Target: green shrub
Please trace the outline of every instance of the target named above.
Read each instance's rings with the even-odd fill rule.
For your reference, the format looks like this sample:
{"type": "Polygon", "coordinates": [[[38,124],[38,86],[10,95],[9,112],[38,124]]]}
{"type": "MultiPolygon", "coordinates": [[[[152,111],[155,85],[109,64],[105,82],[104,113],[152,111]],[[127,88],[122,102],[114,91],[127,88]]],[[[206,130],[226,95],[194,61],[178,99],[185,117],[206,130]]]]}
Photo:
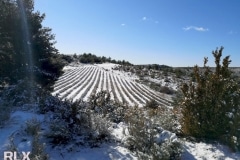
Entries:
{"type": "Polygon", "coordinates": [[[14,132],[10,135],[9,140],[8,150],[17,152],[17,157],[18,155],[19,159],[22,159],[23,157],[21,153],[21,146],[24,146],[24,144],[31,148],[30,154],[29,155],[29,159],[34,160],[48,160],[49,158],[45,151],[45,144],[41,142],[41,136],[42,136],[40,131],[41,127],[40,125],[41,123],[37,119],[33,118],[28,120],[27,121],[23,129],[19,130],[18,132],[14,132]],[[30,144],[28,143],[31,142],[30,144]]]}
{"type": "MultiPolygon", "coordinates": [[[[35,83],[30,83],[28,78],[24,78],[26,79],[20,80],[15,84],[5,88],[2,92],[3,92],[1,96],[2,100],[3,100],[8,103],[11,103],[12,107],[21,107],[25,105],[25,108],[28,104],[29,105],[33,106],[39,100],[37,100],[39,97],[38,92],[42,89],[35,83]]],[[[32,107],[31,109],[33,109],[32,107]]]]}
{"type": "Polygon", "coordinates": [[[174,70],[175,73],[177,78],[181,78],[183,76],[187,74],[183,71],[185,70],[181,70],[180,68],[178,68],[174,70]]]}
{"type": "Polygon", "coordinates": [[[110,93],[106,91],[103,91],[99,92],[95,95],[91,95],[88,102],[89,102],[91,110],[98,114],[102,114],[102,116],[106,117],[110,120],[117,123],[121,121],[123,121],[124,117],[124,113],[126,109],[126,106],[120,103],[112,101],[111,98],[110,93]]]}
{"type": "Polygon", "coordinates": [[[164,106],[160,106],[157,108],[152,108],[147,110],[146,112],[147,116],[154,120],[156,124],[157,124],[163,128],[163,129],[168,130],[175,133],[179,133],[180,132],[179,129],[180,124],[179,121],[179,117],[180,115],[178,111],[173,108],[169,108],[164,106]]]}
{"type": "Polygon", "coordinates": [[[203,71],[201,72],[197,65],[194,69],[194,75],[197,83],[190,82],[189,84],[183,84],[181,89],[184,95],[179,104],[180,104],[182,115],[183,117],[181,122],[182,126],[182,132],[186,135],[193,136],[199,138],[205,138],[209,139],[218,140],[228,144],[233,150],[240,149],[240,135],[239,131],[240,127],[240,91],[239,86],[236,82],[232,77],[229,68],[230,61],[228,56],[223,59],[222,64],[220,64],[223,48],[223,47],[218,50],[213,51],[216,66],[214,72],[211,71],[208,66],[206,66],[208,60],[205,57],[203,71]]]}
{"type": "Polygon", "coordinates": [[[124,140],[124,144],[133,152],[136,153],[136,154],[138,158],[143,160],[148,159],[160,160],[165,159],[169,160],[170,159],[180,159],[181,153],[182,151],[180,142],[177,140],[176,135],[168,131],[164,130],[158,122],[157,119],[162,117],[152,116],[150,117],[145,111],[136,107],[137,108],[129,109],[128,111],[125,118],[128,125],[128,128],[124,132],[127,138],[124,140]]]}
{"type": "Polygon", "coordinates": [[[38,135],[40,133],[38,133],[40,130],[40,125],[41,125],[40,121],[39,121],[35,118],[33,118],[26,121],[26,130],[25,128],[26,133],[32,136],[38,135]]]}
{"type": "Polygon", "coordinates": [[[51,139],[50,142],[55,145],[62,144],[66,144],[70,141],[72,137],[71,138],[71,133],[70,129],[68,125],[64,120],[60,119],[56,120],[56,119],[52,121],[50,125],[50,131],[45,135],[46,137],[51,139]]]}
{"type": "Polygon", "coordinates": [[[0,100],[0,127],[4,126],[5,122],[10,119],[12,109],[12,105],[9,101],[8,103],[4,100],[0,100]]]}
{"type": "Polygon", "coordinates": [[[109,140],[111,136],[109,128],[111,124],[107,117],[105,117],[101,114],[98,114],[94,113],[96,114],[91,114],[90,117],[89,121],[90,125],[89,125],[90,127],[88,131],[89,135],[88,136],[88,142],[91,147],[99,147],[99,146],[103,141],[107,141],[109,140]]]}
{"type": "Polygon", "coordinates": [[[50,125],[50,131],[45,135],[49,138],[50,138],[52,143],[55,144],[65,144],[69,142],[69,141],[73,139],[73,135],[80,134],[81,134],[81,130],[86,126],[88,125],[86,116],[83,115],[84,105],[81,101],[77,101],[73,103],[69,101],[55,101],[54,99],[50,99],[48,100],[53,100],[51,104],[48,105],[53,106],[51,110],[53,114],[50,125]]]}
{"type": "Polygon", "coordinates": [[[101,93],[98,98],[94,99],[90,99],[90,103],[86,103],[82,101],[70,102],[72,101],[52,101],[54,103],[50,105],[54,108],[51,109],[53,115],[51,119],[50,130],[46,135],[51,141],[54,145],[63,144],[67,144],[72,141],[76,141],[76,137],[80,136],[84,137],[84,143],[92,147],[96,147],[102,142],[108,140],[110,137],[110,133],[108,129],[110,126],[109,116],[110,112],[107,107],[108,103],[106,105],[104,98],[100,96],[101,95],[106,95],[103,93],[101,93]],[[58,104],[54,104],[55,102],[58,104]]]}
{"type": "Polygon", "coordinates": [[[32,160],[49,160],[49,158],[48,154],[45,153],[45,149],[44,144],[41,143],[39,137],[39,135],[35,135],[34,137],[33,135],[32,146],[32,150],[29,157],[32,160]]]}
{"type": "Polygon", "coordinates": [[[158,102],[153,99],[151,100],[146,102],[145,107],[147,108],[154,109],[158,108],[159,105],[158,102]]]}
{"type": "Polygon", "coordinates": [[[45,152],[45,147],[43,143],[41,142],[40,141],[41,136],[40,132],[41,128],[41,123],[38,119],[34,118],[27,120],[26,123],[25,132],[32,137],[31,144],[32,149],[29,158],[32,160],[48,160],[49,158],[47,154],[45,152]]]}
{"type": "Polygon", "coordinates": [[[166,86],[161,86],[159,91],[162,93],[169,94],[170,95],[174,94],[174,90],[166,86]]]}

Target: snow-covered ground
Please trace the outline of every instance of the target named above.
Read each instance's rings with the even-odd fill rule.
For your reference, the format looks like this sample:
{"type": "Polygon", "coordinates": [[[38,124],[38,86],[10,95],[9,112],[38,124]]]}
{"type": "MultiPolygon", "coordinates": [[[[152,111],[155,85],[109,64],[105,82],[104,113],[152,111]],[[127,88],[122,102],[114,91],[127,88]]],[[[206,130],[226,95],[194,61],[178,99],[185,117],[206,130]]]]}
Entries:
{"type": "Polygon", "coordinates": [[[179,86],[179,82],[173,80],[171,76],[168,76],[166,80],[166,78],[158,79],[153,78],[149,77],[146,77],[146,79],[150,81],[161,85],[162,86],[166,86],[171,88],[176,91],[178,90],[179,86]]]}
{"type": "MultiPolygon", "coordinates": [[[[171,96],[155,92],[148,87],[138,83],[136,81],[138,77],[130,73],[113,69],[119,65],[110,63],[105,63],[103,64],[88,65],[78,64],[74,64],[64,67],[65,72],[56,83],[53,95],[59,95],[60,98],[69,98],[76,99],[82,97],[85,101],[90,96],[92,92],[96,93],[102,89],[110,91],[112,98],[122,101],[122,97],[130,104],[136,103],[141,106],[140,102],[145,102],[153,97],[168,106],[171,96]]],[[[119,123],[113,123],[109,129],[114,140],[110,142],[105,142],[95,148],[93,148],[83,145],[77,146],[71,143],[64,145],[52,146],[46,137],[42,136],[41,142],[45,144],[45,151],[49,156],[50,160],[130,160],[137,160],[138,158],[124,146],[124,141],[126,140],[127,126],[123,121],[119,123]]],[[[9,151],[9,147],[12,148],[14,144],[18,151],[31,151],[32,147],[32,138],[25,133],[26,122],[31,119],[36,119],[40,122],[42,135],[49,130],[49,115],[43,115],[35,113],[34,110],[30,111],[22,110],[17,110],[11,113],[11,117],[1,129],[0,127],[0,159],[3,159],[4,151],[9,151]]],[[[183,139],[178,139],[175,134],[164,130],[164,136],[159,135],[158,141],[160,141],[164,138],[181,141],[183,148],[183,153],[181,157],[182,160],[240,160],[240,153],[234,153],[226,146],[218,144],[209,144],[202,142],[193,142],[183,139]]],[[[159,84],[166,85],[176,90],[178,83],[169,77],[170,82],[167,82],[163,79],[156,79],[148,77],[148,80],[159,84]]]]}
{"type": "MultiPolygon", "coordinates": [[[[81,146],[76,148],[76,145],[74,148],[71,144],[54,147],[51,145],[45,142],[45,151],[49,156],[51,160],[98,160],[117,159],[121,160],[130,159],[136,159],[136,157],[131,154],[130,151],[117,143],[103,143],[100,147],[96,148],[84,147],[81,146]]],[[[9,146],[12,144],[10,140],[11,138],[15,138],[14,139],[15,144],[14,144],[19,152],[26,152],[31,151],[31,138],[23,134],[24,130],[24,126],[26,125],[27,120],[34,118],[41,122],[42,130],[47,130],[48,123],[43,115],[37,114],[32,112],[20,111],[16,111],[12,113],[10,119],[3,128],[0,128],[0,159],[3,159],[5,151],[9,151],[9,146]]],[[[121,132],[118,132],[119,128],[118,126],[115,131],[113,131],[114,134],[118,133],[121,134],[121,132]]]]}
{"type": "Polygon", "coordinates": [[[217,144],[208,144],[201,142],[197,143],[186,141],[183,142],[184,151],[185,151],[182,156],[182,159],[185,160],[194,160],[192,159],[201,160],[240,160],[240,153],[234,153],[227,147],[223,145],[217,144]]]}
{"type": "Polygon", "coordinates": [[[114,73],[115,74],[121,77],[126,79],[133,80],[133,81],[137,79],[138,79],[140,78],[130,72],[123,72],[115,69],[120,66],[118,65],[120,64],[108,63],[104,63],[102,64],[94,64],[97,66],[104,69],[105,70],[107,70],[114,73]]]}
{"type": "Polygon", "coordinates": [[[10,140],[10,138],[15,136],[16,135],[20,135],[19,138],[20,139],[15,141],[20,141],[20,143],[19,144],[15,144],[17,147],[19,151],[29,151],[31,147],[29,138],[24,136],[21,136],[21,132],[25,125],[27,121],[28,120],[34,118],[40,121],[43,121],[44,118],[43,115],[41,115],[35,114],[31,112],[21,111],[15,111],[15,112],[11,114],[11,118],[6,123],[3,128],[0,128],[0,159],[4,159],[3,158],[4,151],[9,151],[9,147],[11,143],[10,140]]]}
{"type": "MultiPolygon", "coordinates": [[[[127,127],[123,122],[113,125],[111,129],[112,130],[112,134],[116,139],[116,143],[104,143],[97,148],[90,148],[81,146],[79,147],[74,147],[71,144],[55,147],[45,142],[45,149],[51,160],[112,160],[136,160],[137,158],[126,148],[120,143],[124,138],[123,129],[127,127]]],[[[4,151],[8,151],[8,147],[10,144],[10,140],[11,136],[12,136],[18,139],[14,141],[18,151],[31,151],[31,139],[22,133],[24,129],[24,126],[27,120],[34,118],[40,121],[41,123],[42,130],[48,126],[46,118],[42,115],[37,114],[29,111],[16,111],[11,114],[10,119],[3,128],[0,128],[0,159],[4,159],[3,158],[4,151]]],[[[234,153],[229,150],[228,147],[218,144],[208,144],[201,142],[198,143],[180,140],[183,142],[184,152],[182,155],[183,160],[221,160],[236,160],[240,159],[240,153],[234,153]]]]}

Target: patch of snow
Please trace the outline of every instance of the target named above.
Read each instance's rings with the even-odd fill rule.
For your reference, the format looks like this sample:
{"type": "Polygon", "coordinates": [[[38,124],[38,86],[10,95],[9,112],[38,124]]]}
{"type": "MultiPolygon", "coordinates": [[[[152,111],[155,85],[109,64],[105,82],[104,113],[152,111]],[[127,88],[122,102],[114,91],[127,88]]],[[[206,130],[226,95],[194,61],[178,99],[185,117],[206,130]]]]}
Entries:
{"type": "Polygon", "coordinates": [[[94,64],[97,66],[102,68],[106,70],[110,70],[109,71],[114,69],[115,68],[119,66],[119,64],[109,63],[104,63],[100,64],[94,64]]]}
{"type": "Polygon", "coordinates": [[[98,148],[82,148],[74,149],[74,147],[72,151],[70,151],[63,148],[61,149],[53,149],[49,148],[50,154],[50,160],[66,160],[64,159],[71,160],[137,160],[137,158],[130,153],[127,149],[118,145],[112,144],[103,144],[98,148]]]}
{"type": "MultiPolygon", "coordinates": [[[[82,147],[84,146],[77,147],[71,144],[65,145],[53,146],[45,142],[45,148],[46,152],[49,156],[50,160],[62,160],[66,159],[71,160],[109,160],[113,159],[120,160],[136,160],[137,158],[127,149],[117,143],[104,143],[97,148],[82,147]]],[[[19,111],[15,111],[12,115],[7,125],[0,129],[0,157],[3,158],[4,151],[8,151],[8,147],[10,143],[9,139],[11,135],[15,134],[15,138],[16,146],[18,151],[31,151],[31,146],[32,140],[28,137],[23,137],[20,131],[24,129],[23,127],[27,120],[34,118],[41,122],[43,127],[48,126],[46,119],[45,121],[43,115],[41,115],[29,112],[19,111]]],[[[123,126],[119,123],[119,127],[123,126]]]]}
{"type": "Polygon", "coordinates": [[[223,145],[217,144],[209,144],[201,142],[198,143],[186,141],[184,143],[184,152],[182,156],[182,159],[193,160],[204,160],[202,159],[211,160],[240,160],[240,153],[234,153],[229,150],[229,148],[223,145]]]}
{"type": "Polygon", "coordinates": [[[122,141],[125,137],[124,132],[127,127],[127,125],[125,123],[121,122],[117,124],[113,124],[112,129],[111,127],[112,133],[112,134],[116,139],[117,140],[122,141]]]}
{"type": "MultiPolygon", "coordinates": [[[[39,115],[34,113],[22,111],[14,111],[16,112],[12,113],[10,118],[4,127],[5,128],[0,128],[0,157],[3,157],[3,153],[8,150],[8,147],[10,143],[10,136],[22,129],[22,126],[24,126],[27,120],[30,119],[35,118],[40,121],[43,121],[44,117],[43,115],[39,115]]],[[[21,150],[29,151],[29,147],[26,146],[28,145],[18,145],[21,146],[21,150]]]]}
{"type": "Polygon", "coordinates": [[[165,141],[169,140],[171,142],[177,141],[177,137],[176,134],[169,131],[163,130],[162,132],[156,135],[155,139],[156,143],[159,143],[160,144],[165,141]]]}
{"type": "Polygon", "coordinates": [[[102,68],[106,71],[111,72],[116,75],[121,77],[122,78],[132,80],[140,79],[136,76],[131,74],[131,72],[127,72],[121,71],[114,69],[120,66],[119,64],[109,63],[104,63],[102,64],[94,64],[97,66],[102,68]]]}
{"type": "MultiPolygon", "coordinates": [[[[92,148],[80,146],[78,147],[73,147],[74,145],[70,144],[66,145],[62,145],[54,147],[46,142],[46,153],[49,154],[50,160],[62,160],[66,159],[71,160],[108,160],[112,159],[117,160],[138,160],[127,148],[123,147],[121,143],[127,135],[127,127],[125,123],[121,122],[112,125],[112,135],[116,138],[116,143],[104,143],[97,148],[92,148]]],[[[48,126],[48,121],[44,120],[44,116],[30,112],[22,111],[16,111],[11,114],[11,117],[7,124],[2,128],[0,130],[0,157],[3,157],[3,152],[7,150],[10,142],[9,140],[10,136],[14,134],[17,139],[18,144],[16,144],[18,151],[29,151],[31,147],[31,139],[28,137],[23,137],[19,134],[25,124],[27,120],[34,118],[41,122],[43,128],[44,127],[48,126]]],[[[226,146],[218,144],[209,144],[201,142],[197,143],[184,140],[182,140],[183,142],[184,153],[183,153],[181,158],[184,160],[200,160],[204,159],[215,160],[235,160],[240,159],[240,153],[234,153],[229,150],[226,146]]],[[[176,140],[176,134],[163,130],[160,134],[156,136],[156,140],[159,142],[169,139],[172,141],[176,140]]]]}

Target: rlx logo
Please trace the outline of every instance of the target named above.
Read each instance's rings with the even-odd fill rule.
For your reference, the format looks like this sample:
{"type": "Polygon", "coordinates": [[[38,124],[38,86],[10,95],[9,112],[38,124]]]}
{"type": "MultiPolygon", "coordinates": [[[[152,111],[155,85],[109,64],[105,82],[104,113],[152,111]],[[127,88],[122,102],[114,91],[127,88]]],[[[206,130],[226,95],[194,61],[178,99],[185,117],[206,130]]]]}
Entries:
{"type": "Polygon", "coordinates": [[[18,158],[18,153],[17,152],[5,151],[4,154],[4,160],[30,160],[29,156],[30,152],[21,152],[22,154],[21,156],[20,154],[18,158]]]}

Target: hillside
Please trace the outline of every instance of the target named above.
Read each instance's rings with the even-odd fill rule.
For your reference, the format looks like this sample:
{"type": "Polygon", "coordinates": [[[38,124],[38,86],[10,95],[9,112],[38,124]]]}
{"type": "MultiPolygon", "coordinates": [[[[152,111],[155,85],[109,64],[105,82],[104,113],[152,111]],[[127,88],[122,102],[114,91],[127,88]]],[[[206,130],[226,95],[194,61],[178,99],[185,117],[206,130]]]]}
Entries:
{"type": "MultiPolygon", "coordinates": [[[[138,65],[124,65],[112,63],[86,64],[75,62],[71,63],[63,68],[63,74],[55,82],[51,93],[46,92],[37,87],[28,91],[28,82],[24,80],[13,86],[6,87],[1,96],[0,105],[5,110],[1,114],[2,126],[1,130],[0,151],[2,153],[9,148],[21,151],[31,150],[32,154],[52,160],[63,159],[70,159],[75,160],[80,158],[85,159],[145,159],[154,156],[171,157],[171,159],[187,159],[191,160],[198,159],[237,159],[240,157],[239,152],[232,152],[228,147],[223,145],[217,141],[198,140],[193,137],[182,137],[179,133],[179,113],[174,107],[172,98],[175,97],[181,84],[190,80],[192,72],[192,68],[173,68],[167,67],[153,68],[148,65],[136,66],[138,65]],[[110,102],[105,96],[100,94],[100,99],[106,102],[94,104],[91,101],[99,100],[97,96],[102,91],[108,91],[110,95],[110,102]],[[158,104],[158,108],[152,105],[151,100],[155,100],[158,104]],[[151,148],[144,151],[144,146],[149,146],[151,148]],[[35,146],[39,151],[34,151],[35,146]],[[36,138],[36,142],[32,140],[36,138]]],[[[234,73],[238,73],[237,68],[234,73]]]]}
{"type": "MultiPolygon", "coordinates": [[[[203,67],[172,67],[167,65],[151,64],[155,63],[170,64],[174,66],[183,66],[194,63],[191,58],[195,58],[211,44],[206,41],[206,45],[191,46],[197,35],[192,32],[193,41],[189,43],[184,40],[184,45],[179,45],[179,37],[186,37],[188,30],[203,31],[209,31],[208,28],[195,26],[183,27],[185,36],[168,33],[175,33],[173,26],[180,26],[185,24],[170,25],[170,31],[162,32],[160,39],[156,29],[147,27],[163,18],[154,16],[155,14],[142,15],[142,9],[138,11],[142,17],[141,24],[132,19],[131,13],[124,17],[128,11],[137,11],[139,6],[123,4],[124,12],[120,5],[98,5],[91,1],[68,3],[62,6],[60,0],[56,9],[71,9],[66,13],[57,11],[55,19],[51,15],[52,9],[47,23],[51,26],[65,27],[62,29],[53,30],[42,23],[45,19],[46,14],[36,10],[39,6],[34,4],[34,0],[0,0],[0,160],[21,160],[114,160],[181,160],[224,159],[231,160],[240,159],[240,68],[230,68],[230,55],[221,60],[223,47],[212,52],[215,59],[216,68],[207,66],[208,58],[204,58],[203,67]],[[95,52],[104,56],[98,56],[91,53],[76,54],[86,51],[95,52]],[[121,9],[120,18],[115,19],[119,8],[121,9]],[[121,30],[117,30],[117,23],[121,23],[121,30]],[[128,62],[125,58],[135,63],[142,63],[137,65],[128,62]],[[105,16],[115,16],[110,18],[111,24],[105,16]],[[56,37],[52,31],[59,31],[56,37]],[[135,6],[131,8],[126,10],[126,6],[135,6]],[[56,48],[56,41],[60,42],[56,48]],[[112,31],[117,34],[108,34],[112,31]],[[106,9],[95,8],[99,6],[106,9]],[[112,59],[116,57],[123,60],[112,59]],[[69,23],[63,22],[67,19],[69,23]],[[118,20],[123,19],[124,23],[118,20]],[[49,24],[54,21],[54,25],[49,24]]],[[[237,59],[234,46],[230,46],[227,42],[225,46],[233,51],[233,60],[237,59]]],[[[207,40],[218,41],[223,37],[211,37],[207,40]]],[[[53,5],[44,5],[44,10],[56,6],[53,1],[53,5]]],[[[205,26],[213,26],[208,22],[205,26]]],[[[238,33],[231,30],[231,34],[238,33]]],[[[153,12],[154,8],[148,7],[153,12]]]]}
{"type": "Polygon", "coordinates": [[[153,90],[146,86],[137,82],[139,79],[139,77],[129,72],[120,71],[116,69],[119,65],[111,63],[105,63],[101,64],[77,64],[64,67],[65,72],[56,82],[54,86],[54,91],[51,93],[55,96],[56,94],[59,98],[73,100],[74,103],[77,100],[84,99],[82,100],[87,101],[91,95],[95,95],[99,92],[103,90],[110,92],[112,100],[125,104],[141,106],[145,105],[149,101],[153,99],[162,105],[166,106],[170,106],[172,101],[169,96],[163,94],[153,90]]]}

